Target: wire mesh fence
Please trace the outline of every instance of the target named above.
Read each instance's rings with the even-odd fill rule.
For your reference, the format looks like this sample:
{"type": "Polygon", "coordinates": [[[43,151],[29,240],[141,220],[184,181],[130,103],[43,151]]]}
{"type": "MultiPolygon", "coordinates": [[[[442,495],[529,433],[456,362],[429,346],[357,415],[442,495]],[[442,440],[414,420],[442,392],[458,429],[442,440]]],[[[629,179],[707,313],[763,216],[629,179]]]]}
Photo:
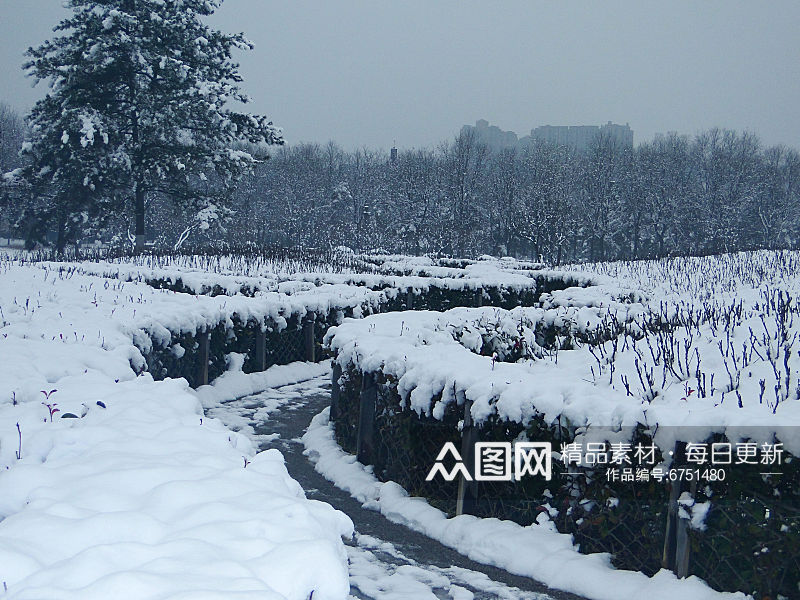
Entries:
{"type": "Polygon", "coordinates": [[[150,339],[148,345],[139,342],[138,346],[146,361],[146,369],[156,379],[184,377],[193,388],[208,383],[229,369],[228,356],[232,353],[241,354],[243,358],[242,370],[246,373],[261,371],[273,365],[279,365],[316,358],[321,342],[325,324],[305,321],[296,314],[286,317],[286,326],[280,329],[275,322],[269,321],[262,323],[251,320],[246,322],[234,318],[232,328],[221,323],[209,330],[202,330],[192,333],[173,333],[167,343],[158,343],[150,339]],[[204,357],[208,366],[203,365],[204,357]]]}
{"type": "MultiPolygon", "coordinates": [[[[459,496],[468,485],[475,501],[463,504],[465,511],[478,516],[511,520],[523,525],[551,520],[560,532],[570,534],[582,553],[609,552],[614,566],[651,575],[666,567],[680,571],[680,553],[670,532],[681,526],[688,536],[686,575],[697,575],[720,591],[744,591],[758,598],[800,600],[800,463],[788,454],[782,464],[771,467],[778,474],[766,476],[758,465],[730,470],[728,479],[690,483],[634,476],[625,481],[609,481],[603,472],[609,459],[593,467],[576,467],[554,459],[551,479],[532,477],[502,481],[463,482],[427,477],[448,441],[463,452],[464,462],[474,474],[462,443],[465,430],[464,406],[450,402],[441,420],[418,414],[402,404],[395,384],[380,373],[366,375],[351,368],[341,377],[334,426],[337,439],[344,450],[355,453],[364,428],[362,394],[366,378],[374,378],[377,392],[370,426],[372,452],[360,459],[373,466],[375,475],[383,481],[396,481],[412,495],[424,497],[434,506],[451,515],[457,514],[459,496]],[[708,510],[696,523],[689,511],[691,504],[702,506],[708,501],[708,510]]],[[[491,418],[477,429],[476,440],[512,443],[525,439],[549,441],[555,449],[573,441],[564,430],[535,419],[526,426],[491,418]]],[[[637,429],[634,440],[652,442],[645,431],[637,429]]],[[[684,466],[685,456],[675,448],[675,466],[684,466]]],[[[449,472],[456,462],[449,456],[444,469],[449,472]]],[[[656,463],[665,458],[657,451],[656,463]]]]}
{"type": "Polygon", "coordinates": [[[716,482],[699,488],[694,501],[708,501],[710,505],[702,530],[690,530],[693,572],[718,589],[739,589],[759,597],[800,599],[800,470],[797,465],[797,460],[788,455],[781,464],[769,467],[773,475],[764,475],[756,464],[730,471],[730,476],[724,482],[716,482]]]}
{"type": "Polygon", "coordinates": [[[436,460],[441,449],[447,442],[460,443],[460,433],[458,429],[458,415],[453,411],[447,412],[441,420],[419,416],[409,409],[401,408],[395,385],[378,376],[375,428],[375,444],[374,467],[378,477],[386,481],[392,480],[398,483],[411,494],[432,499],[431,504],[450,514],[455,513],[457,498],[457,486],[437,478],[426,480],[430,467],[436,460]]]}

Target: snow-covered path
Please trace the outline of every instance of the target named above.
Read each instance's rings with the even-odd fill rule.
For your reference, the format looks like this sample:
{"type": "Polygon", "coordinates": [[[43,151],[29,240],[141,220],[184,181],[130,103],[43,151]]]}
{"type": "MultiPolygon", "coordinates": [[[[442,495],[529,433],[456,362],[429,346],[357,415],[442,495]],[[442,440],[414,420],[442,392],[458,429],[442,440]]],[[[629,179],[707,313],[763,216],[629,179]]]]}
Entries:
{"type": "Polygon", "coordinates": [[[486,599],[523,600],[574,599],[579,597],[567,593],[550,590],[532,580],[510,574],[494,567],[479,564],[438,542],[398,524],[391,522],[379,513],[365,508],[347,493],[337,488],[318,473],[303,452],[304,448],[300,438],[314,416],[329,404],[329,377],[321,376],[310,380],[269,390],[227,402],[207,410],[208,415],[222,420],[227,426],[250,436],[262,449],[277,448],[283,453],[289,474],[302,485],[308,497],[326,502],[347,514],[355,525],[357,534],[347,547],[350,569],[351,595],[355,598],[373,598],[381,600],[451,598],[455,600],[486,599]]]}

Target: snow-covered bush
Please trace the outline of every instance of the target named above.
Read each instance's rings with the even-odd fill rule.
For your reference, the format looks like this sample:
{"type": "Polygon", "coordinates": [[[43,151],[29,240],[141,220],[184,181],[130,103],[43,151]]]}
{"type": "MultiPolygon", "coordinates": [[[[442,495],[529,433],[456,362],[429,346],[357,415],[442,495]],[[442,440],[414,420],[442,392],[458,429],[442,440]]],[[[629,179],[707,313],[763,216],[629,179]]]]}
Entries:
{"type": "MultiPolygon", "coordinates": [[[[465,401],[483,439],[514,442],[518,438],[560,443],[655,443],[660,450],[657,461],[664,468],[685,464],[682,443],[782,443],[784,463],[768,470],[758,465],[736,465],[726,481],[706,481],[693,490],[693,503],[708,508],[692,522],[693,570],[718,588],[786,594],[800,568],[795,557],[800,538],[800,517],[796,510],[800,497],[800,399],[798,390],[800,327],[798,253],[763,253],[605,266],[594,276],[601,286],[557,290],[541,296],[538,306],[505,311],[495,308],[387,314],[346,322],[329,332],[327,341],[344,373],[337,415],[348,415],[348,402],[358,402],[358,382],[368,374],[378,382],[379,414],[394,424],[381,426],[389,435],[384,445],[401,444],[413,454],[405,471],[392,464],[379,464],[391,452],[375,449],[376,474],[391,474],[424,494],[439,494],[439,506],[453,511],[451,492],[420,484],[434,459],[416,440],[459,441],[465,401]]],[[[585,551],[610,551],[621,565],[653,571],[660,567],[669,490],[662,481],[634,481],[625,486],[609,486],[602,471],[578,464],[582,476],[555,478],[559,482],[545,491],[520,484],[486,484],[497,500],[478,508],[487,516],[503,516],[533,523],[539,506],[555,507],[554,519],[561,530],[572,533],[585,551]]]]}

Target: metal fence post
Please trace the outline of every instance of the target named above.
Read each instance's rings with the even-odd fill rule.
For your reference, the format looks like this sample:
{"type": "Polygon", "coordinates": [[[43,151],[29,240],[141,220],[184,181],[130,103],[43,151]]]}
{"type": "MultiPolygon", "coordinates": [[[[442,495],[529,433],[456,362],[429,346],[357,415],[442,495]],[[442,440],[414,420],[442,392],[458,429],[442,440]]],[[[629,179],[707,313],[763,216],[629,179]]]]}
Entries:
{"type": "Polygon", "coordinates": [[[466,468],[473,480],[467,482],[463,476],[459,476],[459,484],[456,509],[456,515],[467,514],[474,514],[477,502],[477,483],[475,479],[475,445],[478,440],[478,428],[474,426],[471,414],[472,400],[464,400],[464,419],[462,431],[461,457],[466,468]]]}
{"type": "Polygon", "coordinates": [[[260,328],[256,331],[255,344],[255,362],[256,364],[255,371],[262,371],[266,370],[266,332],[260,328]]]}
{"type": "MultiPolygon", "coordinates": [[[[688,528],[690,519],[681,517],[679,511],[676,527],[676,541],[675,564],[674,573],[679,578],[683,578],[688,577],[690,548],[688,528]]],[[[693,498],[696,491],[696,481],[692,480],[687,487],[685,481],[682,487],[683,491],[689,491],[693,498]]]]}
{"type": "MultiPolygon", "coordinates": [[[[662,567],[677,572],[676,560],[678,545],[678,523],[679,519],[678,500],[682,491],[682,484],[681,479],[677,478],[670,483],[670,493],[667,510],[667,519],[664,546],[662,556],[662,567]]],[[[675,445],[673,456],[672,469],[684,462],[686,443],[678,441],[675,445]]]]}
{"type": "Polygon", "coordinates": [[[197,333],[198,353],[197,387],[208,384],[209,364],[209,356],[210,336],[208,330],[204,330],[197,333]]]}
{"type": "Polygon", "coordinates": [[[305,360],[311,362],[315,362],[315,341],[314,330],[316,313],[308,313],[303,322],[304,350],[305,360]]]}
{"type": "Polygon", "coordinates": [[[377,388],[374,374],[369,372],[364,372],[362,378],[362,386],[360,394],[360,405],[356,451],[357,459],[362,465],[367,465],[371,464],[374,448],[374,429],[375,409],[377,397],[377,388]]]}
{"type": "Polygon", "coordinates": [[[338,409],[340,394],[339,378],[342,376],[342,368],[335,359],[333,363],[331,382],[332,383],[331,394],[331,400],[329,416],[329,421],[335,421],[338,417],[338,409]]]}

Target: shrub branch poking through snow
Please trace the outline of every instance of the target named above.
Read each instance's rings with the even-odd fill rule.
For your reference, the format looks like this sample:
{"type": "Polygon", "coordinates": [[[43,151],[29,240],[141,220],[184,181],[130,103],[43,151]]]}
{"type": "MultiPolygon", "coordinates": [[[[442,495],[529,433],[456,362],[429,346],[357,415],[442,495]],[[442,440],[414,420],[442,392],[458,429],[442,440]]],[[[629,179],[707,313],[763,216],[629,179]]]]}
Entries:
{"type": "Polygon", "coordinates": [[[41,403],[48,409],[49,414],[50,422],[53,423],[53,415],[61,410],[57,408],[57,403],[52,403],[48,402],[51,395],[57,391],[56,389],[53,389],[49,391],[40,390],[45,396],[46,401],[41,403]]]}

